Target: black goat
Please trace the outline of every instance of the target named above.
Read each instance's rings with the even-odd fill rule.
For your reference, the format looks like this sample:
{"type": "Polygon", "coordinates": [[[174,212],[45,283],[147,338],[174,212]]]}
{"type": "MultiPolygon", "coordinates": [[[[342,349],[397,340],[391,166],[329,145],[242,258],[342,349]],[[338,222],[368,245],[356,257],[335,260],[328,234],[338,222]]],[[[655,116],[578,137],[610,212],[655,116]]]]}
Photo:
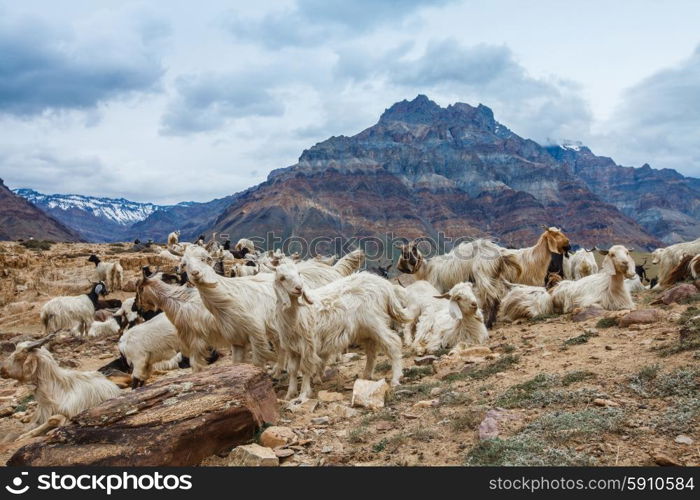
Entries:
{"type": "Polygon", "coordinates": [[[551,253],[551,258],[549,266],[547,272],[545,276],[545,281],[544,285],[547,286],[552,280],[551,275],[553,274],[557,275],[561,277],[561,279],[565,279],[564,275],[563,264],[563,259],[569,256],[570,247],[565,247],[563,254],[555,253],[551,253]]]}
{"type": "Polygon", "coordinates": [[[386,279],[388,279],[390,270],[393,265],[393,263],[389,263],[389,265],[387,266],[376,265],[378,266],[374,268],[369,268],[368,271],[372,273],[382,277],[386,279]]]}
{"type": "Polygon", "coordinates": [[[645,266],[647,262],[647,259],[645,258],[643,263],[635,266],[635,271],[638,276],[639,276],[642,282],[646,281],[650,281],[649,280],[647,276],[645,266]]]}

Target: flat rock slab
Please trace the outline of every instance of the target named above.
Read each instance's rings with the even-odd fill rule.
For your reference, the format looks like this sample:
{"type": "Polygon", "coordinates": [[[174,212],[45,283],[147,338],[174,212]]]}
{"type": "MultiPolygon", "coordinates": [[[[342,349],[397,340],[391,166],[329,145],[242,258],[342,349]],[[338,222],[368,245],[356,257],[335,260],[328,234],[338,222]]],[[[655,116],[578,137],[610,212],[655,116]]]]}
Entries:
{"type": "Polygon", "coordinates": [[[668,305],[672,303],[681,303],[689,299],[698,294],[698,288],[692,284],[683,283],[675,286],[667,290],[656,300],[650,303],[654,305],[662,303],[668,305]]]}
{"type": "Polygon", "coordinates": [[[241,364],[230,366],[213,368],[183,377],[165,379],[107,401],[76,416],[68,425],[21,448],[10,459],[6,465],[33,466],[85,465],[108,466],[186,466],[199,464],[206,456],[224,453],[234,447],[251,441],[257,429],[265,422],[275,423],[279,416],[276,397],[269,377],[261,370],[251,365],[241,364]]]}
{"type": "Polygon", "coordinates": [[[586,308],[579,308],[574,311],[571,318],[575,322],[580,322],[599,317],[605,314],[606,312],[603,308],[596,306],[591,306],[586,308]]]}
{"type": "Polygon", "coordinates": [[[657,309],[642,309],[633,311],[618,319],[618,325],[621,327],[628,327],[635,324],[648,324],[655,323],[664,319],[665,315],[663,312],[657,309]]]}

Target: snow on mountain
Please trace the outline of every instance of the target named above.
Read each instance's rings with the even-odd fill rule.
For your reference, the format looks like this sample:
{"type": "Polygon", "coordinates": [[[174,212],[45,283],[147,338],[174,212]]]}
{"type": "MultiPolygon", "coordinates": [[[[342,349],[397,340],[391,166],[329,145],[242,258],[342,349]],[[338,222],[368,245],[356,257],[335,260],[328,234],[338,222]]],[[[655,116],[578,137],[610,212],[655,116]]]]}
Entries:
{"type": "Polygon", "coordinates": [[[75,209],[90,213],[96,217],[107,220],[123,226],[128,226],[144,220],[157,210],[171,207],[158,205],[151,203],[140,203],[121,198],[96,197],[72,194],[56,194],[48,195],[29,189],[16,189],[12,190],[35,205],[49,209],[57,209],[67,211],[75,209]]]}

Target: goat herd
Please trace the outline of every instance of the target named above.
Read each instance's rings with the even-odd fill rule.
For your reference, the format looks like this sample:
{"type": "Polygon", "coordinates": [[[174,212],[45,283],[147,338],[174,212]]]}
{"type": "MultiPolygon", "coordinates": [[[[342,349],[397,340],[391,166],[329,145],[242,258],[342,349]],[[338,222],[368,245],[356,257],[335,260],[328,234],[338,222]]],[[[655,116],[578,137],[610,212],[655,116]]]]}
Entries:
{"type": "MultiPolygon", "coordinates": [[[[275,379],[288,372],[287,399],[312,397],[313,386],[327,366],[354,344],[362,347],[367,357],[362,378],[371,379],[378,349],[385,352],[391,363],[391,385],[399,385],[402,374],[402,345],[421,355],[452,347],[460,342],[480,344],[489,340],[488,330],[497,319],[508,321],[596,306],[609,310],[634,309],[631,291],[645,288],[640,278],[644,267],[636,266],[627,248],[619,244],[599,253],[604,254],[600,272],[592,251],[581,249],[569,256],[570,241],[557,227],[545,228],[534,247],[506,249],[484,238],[461,244],[446,254],[426,259],[415,242],[402,245],[396,268],[416,279],[408,286],[386,279],[386,272],[363,272],[364,252],[358,249],[340,258],[322,256],[302,261],[298,255],[286,256],[281,251],[258,252],[251,241],[243,238],[234,247],[201,238],[195,243],[179,242],[179,232],[171,233],[162,256],[178,264],[174,274],[144,268],[134,296],[122,302],[103,298],[111,290],[121,289],[123,270],[119,262],[103,262],[91,255],[99,280],[86,295],[55,297],[43,306],[40,315],[46,336],[38,341],[21,342],[1,366],[0,375],[34,386],[37,405],[32,428],[19,439],[39,435],[81,412],[119,394],[120,388],[108,377],[116,372],[131,372],[131,387],[136,388],[146,383],[153,371],[191,366],[193,371],[200,371],[217,358],[217,350],[231,349],[233,363],[242,363],[249,349],[253,364],[269,369],[275,379]],[[66,329],[77,335],[100,336],[121,334],[118,345],[121,358],[94,373],[61,368],[44,345],[66,329]],[[224,276],[224,262],[231,264],[231,277],[224,276]]],[[[700,271],[700,239],[656,250],[651,257],[659,266],[658,286],[664,287],[688,275],[696,278],[700,271]]]]}

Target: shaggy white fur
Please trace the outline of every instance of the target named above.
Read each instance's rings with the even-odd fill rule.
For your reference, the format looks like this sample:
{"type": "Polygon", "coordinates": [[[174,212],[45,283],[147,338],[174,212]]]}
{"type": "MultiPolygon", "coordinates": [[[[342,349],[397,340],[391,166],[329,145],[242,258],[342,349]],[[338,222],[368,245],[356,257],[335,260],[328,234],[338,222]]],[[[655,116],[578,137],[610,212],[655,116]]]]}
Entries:
{"type": "Polygon", "coordinates": [[[567,313],[579,307],[587,307],[596,305],[609,310],[634,309],[634,303],[629,290],[624,283],[625,278],[631,279],[636,276],[634,261],[625,247],[621,245],[616,245],[607,250],[600,272],[575,281],[561,281],[551,292],[555,311],[567,313]]]}
{"type": "Polygon", "coordinates": [[[36,436],[64,422],[84,410],[98,405],[108,399],[118,396],[120,391],[118,387],[98,371],[80,371],[61,368],[49,352],[42,345],[51,339],[53,334],[39,341],[18,343],[12,354],[1,364],[0,375],[4,378],[11,378],[34,387],[34,395],[37,403],[37,407],[32,423],[40,426],[22,435],[19,439],[36,436]]]}
{"type": "Polygon", "coordinates": [[[426,306],[418,320],[413,348],[417,354],[433,353],[442,348],[450,348],[462,341],[478,344],[484,344],[488,339],[488,333],[471,283],[466,282],[455,285],[447,293],[433,298],[432,303],[426,306]]]}

